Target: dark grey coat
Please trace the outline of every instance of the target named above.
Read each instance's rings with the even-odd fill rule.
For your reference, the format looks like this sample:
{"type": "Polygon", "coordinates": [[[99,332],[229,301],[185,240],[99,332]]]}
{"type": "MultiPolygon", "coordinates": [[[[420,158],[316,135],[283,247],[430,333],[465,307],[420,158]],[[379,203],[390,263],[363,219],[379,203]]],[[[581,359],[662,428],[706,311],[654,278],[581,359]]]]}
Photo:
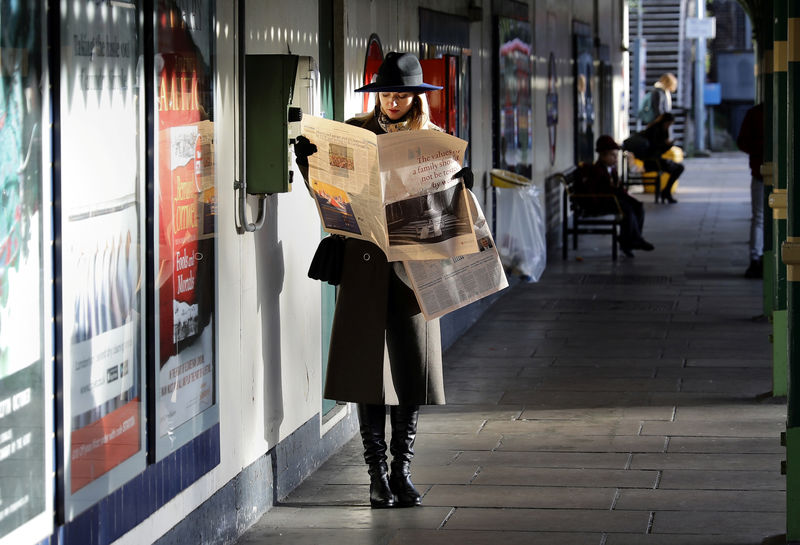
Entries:
{"type": "MultiPolygon", "coordinates": [[[[382,250],[371,242],[350,238],[346,241],[342,277],[337,296],[331,340],[324,396],[329,399],[372,404],[441,404],[445,403],[442,368],[440,327],[438,319],[427,322],[422,315],[413,292],[397,275],[382,250]]],[[[372,115],[369,119],[361,118],[351,119],[348,123],[366,128],[378,134],[384,133],[372,115]]]]}

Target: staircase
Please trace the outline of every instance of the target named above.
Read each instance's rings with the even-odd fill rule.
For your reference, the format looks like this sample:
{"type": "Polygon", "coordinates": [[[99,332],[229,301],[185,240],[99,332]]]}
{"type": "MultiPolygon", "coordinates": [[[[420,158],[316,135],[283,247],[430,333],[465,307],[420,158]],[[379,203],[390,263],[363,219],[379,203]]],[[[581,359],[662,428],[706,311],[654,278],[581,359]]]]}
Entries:
{"type": "MultiPolygon", "coordinates": [[[[684,38],[685,20],[695,0],[639,0],[642,4],[642,36],[646,41],[645,82],[649,89],[665,71],[674,73],[678,79],[678,89],[673,98],[673,114],[677,117],[672,129],[674,139],[679,146],[683,145],[687,114],[686,110],[691,108],[692,100],[691,41],[684,38]]],[[[629,15],[629,34],[631,42],[638,37],[638,27],[639,9],[635,2],[630,2],[629,15]]],[[[636,112],[631,109],[630,127],[636,127],[636,112]]],[[[631,87],[629,96],[634,96],[636,89],[631,87]]],[[[630,84],[636,84],[633,77],[630,84]]],[[[629,73],[633,74],[632,64],[629,73]]]]}

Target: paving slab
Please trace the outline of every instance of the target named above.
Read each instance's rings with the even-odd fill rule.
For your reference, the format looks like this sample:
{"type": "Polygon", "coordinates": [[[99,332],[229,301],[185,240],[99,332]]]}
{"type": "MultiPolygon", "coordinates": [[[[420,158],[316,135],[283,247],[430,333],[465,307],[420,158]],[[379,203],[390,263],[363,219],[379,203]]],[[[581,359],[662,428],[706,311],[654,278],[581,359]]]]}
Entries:
{"type": "Polygon", "coordinates": [[[777,454],[723,454],[693,453],[689,454],[677,453],[656,454],[652,453],[635,453],[630,467],[634,469],[682,469],[751,470],[778,471],[780,467],[781,455],[777,454]]]}
{"type": "Polygon", "coordinates": [[[684,533],[737,534],[760,534],[764,537],[780,533],[786,526],[785,513],[759,513],[754,517],[752,512],[708,512],[686,511],[659,511],[654,518],[652,529],[652,533],[659,534],[684,533]]]}
{"type": "Polygon", "coordinates": [[[481,433],[499,433],[505,435],[520,435],[537,434],[578,436],[631,436],[640,434],[641,421],[633,419],[610,419],[592,422],[569,420],[538,420],[518,419],[511,421],[488,421],[482,428],[481,433]]]}
{"type": "Polygon", "coordinates": [[[672,511],[761,512],[769,512],[780,513],[785,510],[785,495],[775,493],[771,491],[747,491],[693,490],[689,495],[683,490],[665,490],[661,489],[647,490],[635,490],[621,490],[614,509],[627,510],[672,511]]]}
{"type": "Polygon", "coordinates": [[[507,545],[599,545],[603,537],[601,533],[547,532],[491,531],[484,531],[478,530],[464,531],[444,529],[442,530],[398,530],[392,537],[387,545],[486,545],[492,543],[507,545]]]}
{"type": "Polygon", "coordinates": [[[389,529],[312,529],[280,528],[272,528],[264,527],[258,524],[237,541],[237,545],[319,545],[323,543],[327,545],[381,545],[389,543],[396,531],[389,529]]]}
{"type": "Polygon", "coordinates": [[[730,534],[720,535],[710,535],[682,534],[658,535],[610,534],[606,537],[605,545],[761,545],[764,536],[760,534],[748,535],[734,535],[730,534]]]}
{"type": "Polygon", "coordinates": [[[730,415],[735,413],[738,421],[770,420],[777,421],[784,421],[786,417],[786,404],[778,404],[758,403],[754,402],[746,405],[741,402],[737,403],[700,406],[678,406],[675,413],[675,421],[698,420],[705,421],[730,419],[730,415]]]}
{"type": "Polygon", "coordinates": [[[471,484],[469,485],[435,485],[425,495],[423,499],[425,506],[475,507],[494,508],[572,509],[610,509],[616,495],[616,488],[584,487],[580,488],[533,486],[515,486],[471,484]]]}
{"type": "Polygon", "coordinates": [[[780,474],[778,467],[763,471],[743,470],[726,470],[706,469],[702,470],[670,469],[663,470],[662,477],[658,486],[661,489],[677,489],[690,491],[699,490],[764,490],[785,491],[786,478],[780,474]]]}
{"type": "Polygon", "coordinates": [[[684,453],[722,453],[735,454],[744,453],[748,454],[759,453],[784,454],[786,450],[780,443],[779,437],[765,438],[731,438],[709,437],[669,437],[667,452],[684,453]]]}
{"type": "Polygon", "coordinates": [[[724,420],[682,420],[673,422],[657,421],[648,421],[643,424],[641,435],[717,437],[779,438],[781,432],[786,430],[786,423],[774,420],[751,420],[745,421],[729,420],[730,415],[724,420]]]}
{"type": "Polygon", "coordinates": [[[727,358],[703,357],[694,356],[686,358],[686,365],[690,367],[759,367],[769,369],[772,364],[771,358],[766,358],[762,352],[758,357],[744,358],[739,355],[727,358]]]}
{"type": "Polygon", "coordinates": [[[613,469],[563,468],[545,468],[492,466],[482,468],[473,481],[474,484],[515,486],[521,484],[544,486],[619,488],[654,488],[658,482],[659,476],[659,471],[648,471],[613,469]]]}
{"type": "Polygon", "coordinates": [[[620,452],[626,453],[641,452],[663,452],[667,445],[665,437],[649,436],[611,436],[547,435],[533,435],[505,434],[499,446],[497,451],[515,451],[530,452],[539,451],[595,453],[620,452]]]}
{"type": "Polygon", "coordinates": [[[530,420],[541,420],[545,419],[568,420],[587,422],[594,422],[619,419],[624,420],[672,420],[675,412],[674,407],[644,406],[637,407],[611,407],[589,408],[560,408],[532,407],[525,408],[518,418],[530,420]]]}
{"type": "Polygon", "coordinates": [[[462,451],[453,462],[453,465],[467,464],[471,466],[478,465],[485,471],[487,467],[498,467],[515,468],[519,467],[562,468],[599,468],[622,469],[629,463],[630,457],[628,453],[569,452],[538,452],[530,450],[516,451],[510,451],[500,449],[493,451],[462,451]]]}
{"type": "Polygon", "coordinates": [[[644,532],[648,525],[649,513],[638,511],[591,510],[568,509],[486,509],[463,508],[454,510],[445,527],[449,529],[470,530],[501,530],[513,528],[519,530],[557,532],[571,531],[576,532],[644,532]]]}
{"type": "Polygon", "coordinates": [[[683,358],[645,358],[633,357],[629,354],[623,357],[606,357],[604,354],[600,353],[592,356],[572,357],[566,357],[561,355],[554,357],[554,366],[581,367],[593,367],[599,365],[609,365],[652,368],[653,366],[664,367],[682,367],[684,363],[683,358]]]}
{"type": "Polygon", "coordinates": [[[683,378],[681,385],[681,391],[688,392],[712,392],[749,394],[755,396],[763,392],[771,390],[772,384],[772,378],[763,372],[755,375],[749,379],[731,379],[724,377],[713,379],[683,378]]]}

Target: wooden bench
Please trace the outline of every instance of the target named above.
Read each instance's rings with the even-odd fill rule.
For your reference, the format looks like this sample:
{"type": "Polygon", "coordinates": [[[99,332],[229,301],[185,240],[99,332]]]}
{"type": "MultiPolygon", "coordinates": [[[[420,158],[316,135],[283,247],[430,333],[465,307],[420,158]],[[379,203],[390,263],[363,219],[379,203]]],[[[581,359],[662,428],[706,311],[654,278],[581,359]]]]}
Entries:
{"type": "Polygon", "coordinates": [[[618,254],[618,248],[619,226],[623,217],[622,210],[617,199],[614,195],[585,193],[580,192],[579,185],[579,167],[572,167],[566,171],[552,175],[549,179],[558,179],[563,187],[562,210],[562,258],[567,260],[569,236],[572,235],[573,251],[578,249],[578,236],[582,234],[607,234],[612,236],[612,259],[616,261],[618,254]],[[571,210],[572,226],[569,220],[571,210]]]}

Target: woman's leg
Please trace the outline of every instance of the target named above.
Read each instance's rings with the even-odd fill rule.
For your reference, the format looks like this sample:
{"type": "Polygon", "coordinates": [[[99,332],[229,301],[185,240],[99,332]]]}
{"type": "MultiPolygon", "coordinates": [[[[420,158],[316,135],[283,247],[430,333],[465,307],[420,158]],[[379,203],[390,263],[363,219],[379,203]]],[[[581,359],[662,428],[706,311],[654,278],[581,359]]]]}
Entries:
{"type": "Polygon", "coordinates": [[[419,410],[419,405],[399,405],[390,407],[390,416],[392,431],[390,450],[393,458],[391,464],[391,475],[389,482],[392,492],[396,495],[398,507],[408,507],[421,505],[421,497],[411,481],[410,476],[410,462],[414,455],[414,446],[416,434],[419,410]]]}
{"type": "Polygon", "coordinates": [[[385,435],[385,427],[386,409],[385,405],[358,404],[357,407],[360,426],[360,431],[364,448],[364,457],[370,477],[370,503],[372,508],[386,508],[394,506],[395,498],[389,485],[385,435]]]}
{"type": "Polygon", "coordinates": [[[671,203],[678,202],[672,195],[672,187],[684,170],[684,166],[680,163],[675,162],[670,160],[662,159],[662,167],[665,172],[669,173],[669,178],[665,187],[662,193],[662,199],[666,200],[671,203]]]}

